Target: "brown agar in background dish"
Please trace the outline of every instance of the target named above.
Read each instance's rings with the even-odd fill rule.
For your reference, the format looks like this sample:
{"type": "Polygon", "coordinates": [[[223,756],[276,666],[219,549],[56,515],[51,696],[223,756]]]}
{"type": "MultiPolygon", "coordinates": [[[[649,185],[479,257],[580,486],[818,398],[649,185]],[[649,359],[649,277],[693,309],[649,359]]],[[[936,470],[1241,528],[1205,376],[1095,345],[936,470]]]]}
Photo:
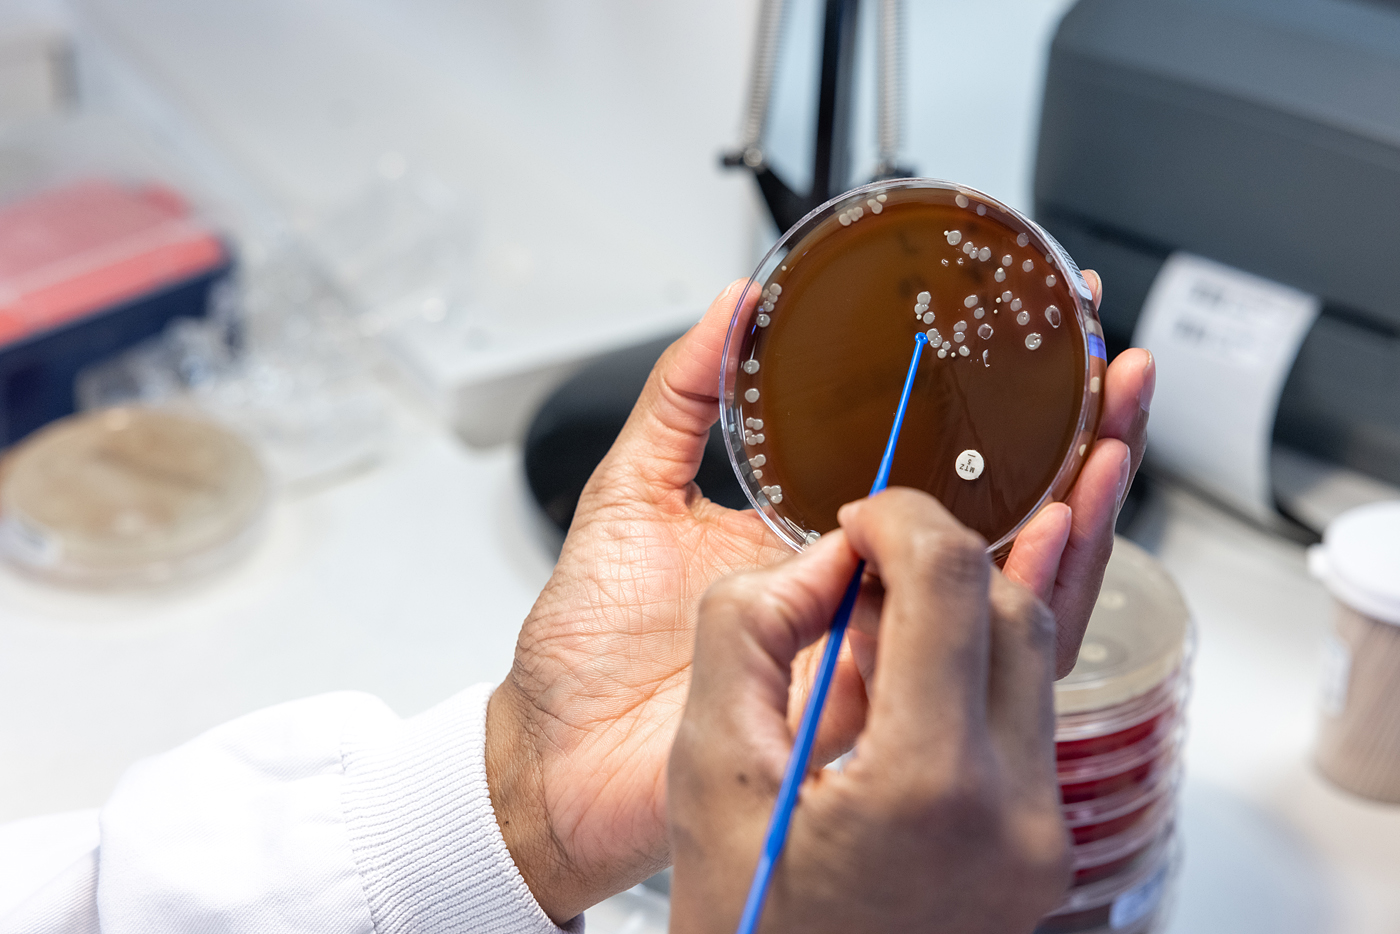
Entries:
{"type": "Polygon", "coordinates": [[[232,562],[246,551],[261,530],[269,499],[269,480],[257,455],[248,443],[227,428],[194,414],[151,408],[116,408],[66,417],[31,435],[8,453],[0,480],[0,556],[22,570],[52,582],[91,587],[132,587],[183,581],[232,562]]]}
{"type": "Polygon", "coordinates": [[[890,484],[925,489],[1004,555],[1019,528],[1042,504],[1065,496],[1096,437],[1106,365],[1101,332],[1088,289],[1071,259],[1034,223],[977,191],[930,180],[906,180],[867,186],[824,206],[787,234],[760,267],[739,306],[726,349],[723,425],[736,471],[755,505],[784,538],[796,547],[835,527],[838,507],[866,495],[880,462],[917,332],[929,335],[893,464],[890,484]]]}

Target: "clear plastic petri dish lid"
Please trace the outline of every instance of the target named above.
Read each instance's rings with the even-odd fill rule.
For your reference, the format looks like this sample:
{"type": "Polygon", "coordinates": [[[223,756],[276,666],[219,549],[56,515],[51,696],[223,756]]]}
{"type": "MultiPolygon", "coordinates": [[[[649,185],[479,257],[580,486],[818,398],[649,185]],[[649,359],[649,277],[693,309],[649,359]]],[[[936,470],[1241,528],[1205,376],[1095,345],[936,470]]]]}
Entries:
{"type": "MultiPolygon", "coordinates": [[[[1181,593],[1160,563],[1145,551],[1123,537],[1118,537],[1075,664],[1070,674],[1054,685],[1059,730],[1067,728],[1068,715],[1100,712],[1101,728],[1110,732],[1115,728],[1113,708],[1152,692],[1177,673],[1189,659],[1191,617],[1181,593]]],[[[1095,716],[1082,716],[1078,718],[1079,736],[1093,735],[1095,716]]]]}
{"type": "MultiPolygon", "coordinates": [[[[1149,806],[1148,814],[1124,832],[1071,847],[1073,868],[1078,873],[1099,867],[1111,867],[1149,849],[1168,836],[1176,817],[1176,802],[1172,799],[1160,799],[1149,806]]],[[[1122,873],[1115,872],[1104,878],[1111,878],[1122,873]]],[[[1138,860],[1131,860],[1132,865],[1138,865],[1138,860]]]]}
{"type": "Polygon", "coordinates": [[[162,583],[186,578],[218,567],[242,553],[261,527],[270,496],[265,470],[251,447],[229,429],[196,415],[161,409],[117,408],[61,419],[21,442],[6,458],[0,482],[0,554],[21,570],[52,581],[83,586],[120,586],[162,583]]]}
{"type": "Polygon", "coordinates": [[[1174,796],[1179,786],[1182,768],[1178,762],[1152,776],[1143,784],[1103,797],[1062,805],[1062,812],[1066,826],[1072,830],[1104,824],[1134,813],[1159,799],[1174,796]]]}
{"type": "Polygon", "coordinates": [[[889,484],[925,489],[989,542],[989,550],[1001,557],[1037,508],[1067,495],[1097,434],[1106,362],[1102,334],[1088,286],[1070,256],[1035,222],[979,191],[932,179],[902,179],[862,187],[820,206],[787,232],[761,262],[740,298],[726,342],[720,393],[721,426],[734,470],[751,503],[780,537],[796,549],[835,527],[837,508],[868,493],[883,452],[918,333],[928,336],[893,464],[889,484]]]}
{"type": "Polygon", "coordinates": [[[1066,805],[1077,804],[1122,793],[1129,789],[1144,788],[1162,774],[1175,768],[1180,757],[1182,731],[1178,729],[1158,743],[1125,750],[1087,760],[1062,761],[1057,763],[1057,777],[1062,802],[1066,805]]]}
{"type": "Polygon", "coordinates": [[[1191,684],[1184,669],[1180,667],[1148,692],[1108,708],[1061,714],[1057,717],[1056,732],[1057,758],[1077,758],[1093,752],[1130,744],[1131,740],[1155,728],[1154,721],[1172,716],[1184,708],[1191,684]]]}
{"type": "Polygon", "coordinates": [[[1127,773],[1155,760],[1171,758],[1174,762],[1174,757],[1184,738],[1184,728],[1181,717],[1177,715],[1163,722],[1148,736],[1136,743],[1097,755],[1056,761],[1057,779],[1061,785],[1098,781],[1127,773]]]}

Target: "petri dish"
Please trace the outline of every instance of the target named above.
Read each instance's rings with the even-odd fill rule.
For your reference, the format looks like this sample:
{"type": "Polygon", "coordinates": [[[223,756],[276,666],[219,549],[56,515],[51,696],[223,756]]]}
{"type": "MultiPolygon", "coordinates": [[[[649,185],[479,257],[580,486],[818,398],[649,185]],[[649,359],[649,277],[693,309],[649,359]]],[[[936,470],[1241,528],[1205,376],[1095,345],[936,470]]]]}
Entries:
{"type": "Polygon", "coordinates": [[[1157,929],[1170,907],[1173,886],[1180,861],[1180,849],[1170,829],[1148,847],[1134,854],[1118,873],[1072,887],[1060,906],[1044,918],[1034,930],[1035,934],[1144,934],[1157,929]]]}
{"type": "Polygon", "coordinates": [[[207,572],[240,556],[259,531],[269,502],[269,483],[263,466],[251,447],[231,430],[198,416],[157,409],[117,408],[58,420],[18,445],[6,459],[0,482],[0,554],[21,570],[55,582],[87,586],[116,586],[164,583],[207,572]]]}
{"type": "Polygon", "coordinates": [[[1065,714],[1057,724],[1056,751],[1057,760],[1068,760],[1106,753],[1134,744],[1156,733],[1167,723],[1174,720],[1184,706],[1189,681],[1179,668],[1157,687],[1124,703],[1104,709],[1065,714]]]}
{"type": "Polygon", "coordinates": [[[780,537],[797,549],[836,527],[839,506],[867,495],[882,456],[918,333],[928,335],[891,472],[890,484],[925,489],[987,540],[994,555],[1003,556],[1024,524],[1043,504],[1065,497],[1097,435],[1106,365],[1102,334],[1089,289],[1074,262],[1050,235],[1025,216],[975,189],[933,179],[904,179],[861,187],[819,207],[784,235],[762,261],[741,296],[726,342],[720,397],[722,430],[733,467],[751,503],[780,537]]]}
{"type": "Polygon", "coordinates": [[[1185,669],[1189,660],[1191,617],[1181,593],[1160,563],[1133,542],[1118,536],[1073,670],[1054,685],[1057,719],[1056,744],[1108,735],[1132,725],[1138,715],[1149,712],[1157,717],[1183,702],[1185,669]]]}
{"type": "Polygon", "coordinates": [[[1062,812],[1074,845],[1082,845],[1123,833],[1143,822],[1150,812],[1149,806],[1161,800],[1174,798],[1181,770],[1179,765],[1139,788],[1131,788],[1119,793],[1064,806],[1062,812]]]}
{"type": "Polygon", "coordinates": [[[1184,736],[1184,725],[1174,721],[1167,728],[1139,743],[1104,754],[1069,760],[1057,760],[1057,775],[1062,801],[1067,805],[1080,803],[1122,792],[1127,789],[1145,787],[1173,768],[1178,760],[1184,736]]]}
{"type": "Polygon", "coordinates": [[[1170,833],[1175,824],[1175,810],[1171,802],[1158,801],[1148,807],[1148,814],[1123,832],[1071,847],[1074,871],[1073,888],[1122,875],[1132,867],[1139,864],[1140,858],[1170,833]]]}

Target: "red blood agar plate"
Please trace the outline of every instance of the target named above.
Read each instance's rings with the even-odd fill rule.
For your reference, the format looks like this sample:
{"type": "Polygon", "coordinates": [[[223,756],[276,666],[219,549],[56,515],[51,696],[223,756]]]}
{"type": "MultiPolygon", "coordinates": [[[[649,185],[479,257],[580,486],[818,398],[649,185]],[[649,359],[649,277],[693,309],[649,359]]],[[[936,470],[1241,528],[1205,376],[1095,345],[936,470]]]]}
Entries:
{"type": "Polygon", "coordinates": [[[868,493],[887,440],[917,334],[930,339],[918,370],[889,483],[927,490],[1003,556],[1026,521],[1043,505],[1066,496],[1094,442],[1100,418],[1106,362],[1101,330],[1086,282],[1068,254],[1035,222],[979,191],[934,179],[905,179],[858,188],[816,209],[783,236],[758,267],[741,297],[727,338],[721,387],[721,425],[734,469],[750,501],[777,535],[797,549],[836,527],[837,508],[868,493]]]}
{"type": "Polygon", "coordinates": [[[1145,822],[1152,814],[1151,805],[1174,796],[1178,785],[1180,770],[1179,766],[1159,775],[1143,785],[1110,795],[1064,806],[1063,813],[1074,844],[1078,846],[1124,833],[1145,822]]]}
{"type": "Polygon", "coordinates": [[[1038,934],[1086,934],[1111,931],[1137,934],[1151,930],[1161,911],[1162,893],[1176,849],[1173,838],[1191,644],[1191,616],[1175,585],[1156,560],[1129,541],[1118,539],[1074,670],[1055,686],[1057,775],[1065,820],[1073,843],[1074,883],[1060,907],[1042,920],[1038,934]]]}
{"type": "Polygon", "coordinates": [[[1173,722],[1169,728],[1143,742],[1100,755],[1057,762],[1057,776],[1063,802],[1068,805],[1119,793],[1128,789],[1144,787],[1171,769],[1178,759],[1183,733],[1180,722],[1173,722]]]}

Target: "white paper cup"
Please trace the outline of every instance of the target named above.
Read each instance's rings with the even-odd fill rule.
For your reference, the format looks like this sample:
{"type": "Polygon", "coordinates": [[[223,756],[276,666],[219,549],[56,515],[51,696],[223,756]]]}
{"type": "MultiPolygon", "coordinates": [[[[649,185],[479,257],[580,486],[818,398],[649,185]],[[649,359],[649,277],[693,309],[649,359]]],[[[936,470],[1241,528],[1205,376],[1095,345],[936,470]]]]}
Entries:
{"type": "Polygon", "coordinates": [[[1385,802],[1400,803],[1400,505],[1400,501],[1365,506],[1345,513],[1328,526],[1322,543],[1309,550],[1309,570],[1324,583],[1337,601],[1336,622],[1325,646],[1322,720],[1316,756],[1320,771],[1335,784],[1353,793],[1385,802]]]}

